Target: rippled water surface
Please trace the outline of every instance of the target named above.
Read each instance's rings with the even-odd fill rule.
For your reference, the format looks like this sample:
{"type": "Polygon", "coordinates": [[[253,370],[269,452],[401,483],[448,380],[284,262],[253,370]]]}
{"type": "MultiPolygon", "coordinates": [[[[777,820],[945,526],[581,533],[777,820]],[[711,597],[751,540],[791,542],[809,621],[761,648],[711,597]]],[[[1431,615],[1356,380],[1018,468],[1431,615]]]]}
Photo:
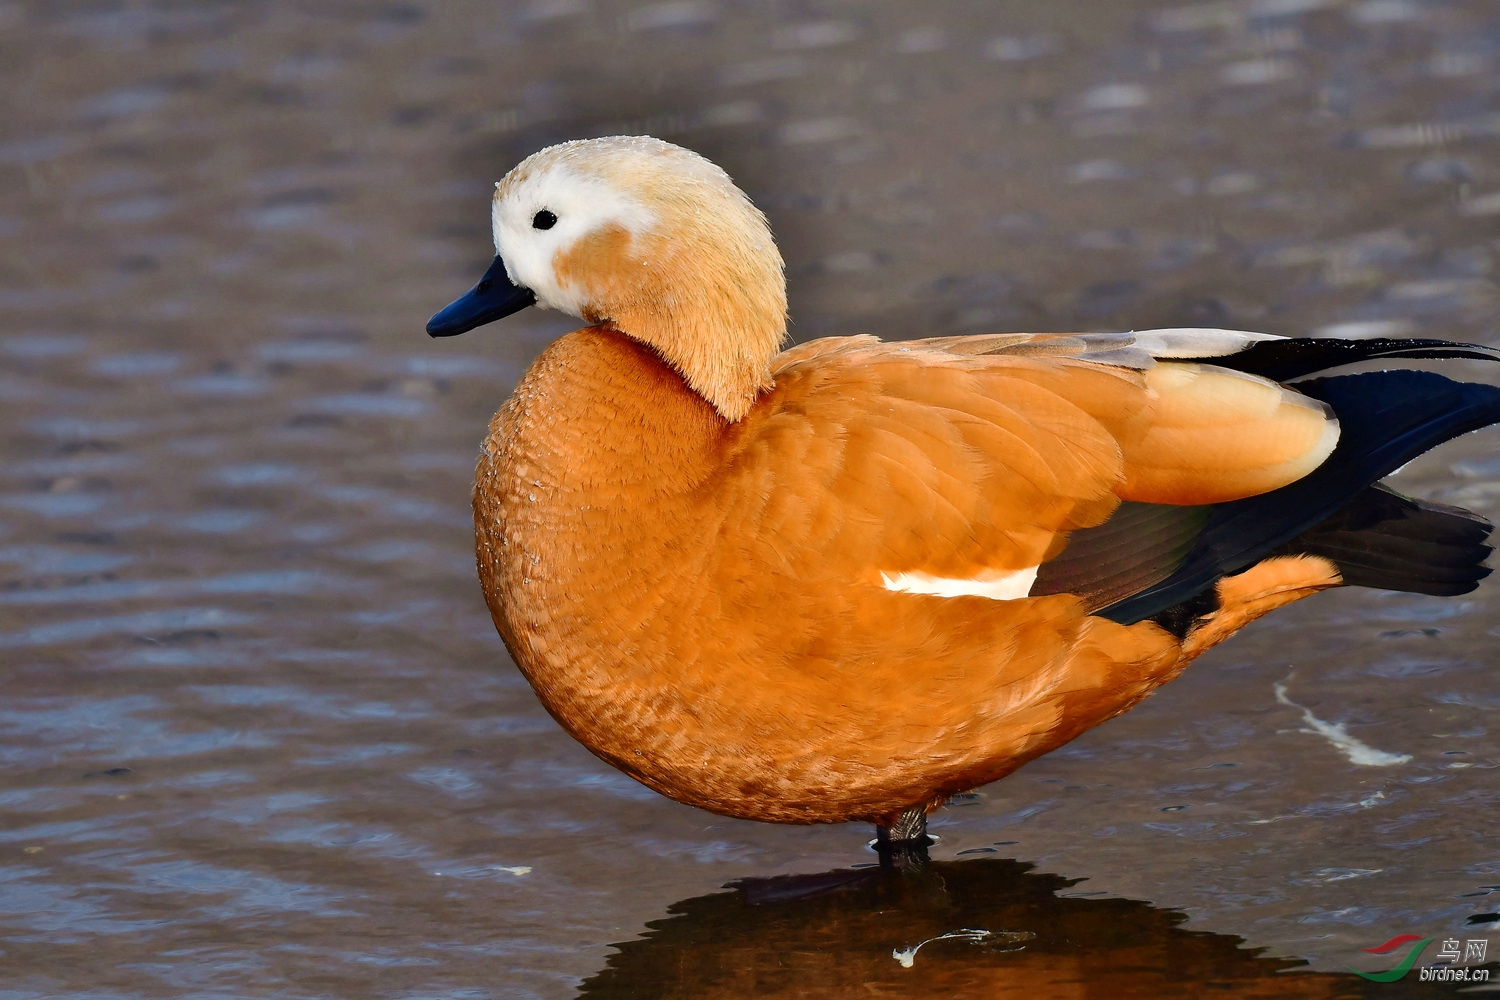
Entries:
{"type": "MultiPolygon", "coordinates": [[[[1390,968],[1358,950],[1402,933],[1500,939],[1500,850],[1495,841],[1500,585],[1452,601],[1354,590],[1320,596],[1262,621],[1132,712],[934,816],[934,869],[905,877],[866,868],[868,827],[776,828],[719,819],[657,797],[591,758],[543,713],[493,633],[473,573],[467,490],[484,423],[538,349],[567,324],[536,313],[444,343],[421,333],[427,315],[473,282],[486,264],[489,185],[522,155],[564,137],[649,131],[715,157],[767,209],[788,257],[796,337],[1218,325],[1289,334],[1424,334],[1496,342],[1500,9],[1485,0],[1225,0],[1180,7],[1136,0],[904,4],[742,0],[467,2],[37,2],[0,5],[0,788],[0,996],[184,997],[955,996],[1197,996],[1207,980],[1247,996],[1363,996],[1343,967],[1390,968]],[[1356,767],[1313,719],[1408,762],[1356,767]]],[[[1500,432],[1459,440],[1398,475],[1403,490],[1500,514],[1500,432]]]]}

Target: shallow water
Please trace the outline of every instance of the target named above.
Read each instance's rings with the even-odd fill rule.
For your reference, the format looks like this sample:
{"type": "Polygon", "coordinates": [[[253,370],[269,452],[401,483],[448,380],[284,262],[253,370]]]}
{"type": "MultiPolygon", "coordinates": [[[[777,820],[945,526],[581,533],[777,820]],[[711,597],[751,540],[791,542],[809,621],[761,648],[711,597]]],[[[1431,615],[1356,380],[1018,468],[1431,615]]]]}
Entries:
{"type": "MultiPolygon", "coordinates": [[[[564,137],[646,131],[695,147],[724,164],[771,216],[789,263],[796,336],[1212,325],[1285,333],[1424,334],[1496,343],[1500,11],[1481,0],[1232,0],[1183,6],[1119,0],[1008,3],[532,2],[37,3],[0,5],[0,236],[0,997],[547,997],[844,994],[863,982],[911,995],[995,995],[1050,984],[1051,995],[1187,995],[1208,979],[1252,996],[1363,996],[1343,967],[1390,968],[1359,950],[1400,934],[1500,939],[1500,852],[1487,837],[1497,804],[1500,584],[1453,601],[1351,590],[1317,597],[1250,628],[1136,710],[934,816],[936,868],[918,876],[870,871],[866,827],[776,828],[719,819],[661,799],[600,764],[556,729],[504,655],[474,581],[467,499],[473,458],[487,419],[532,356],[567,324],[535,312],[446,343],[427,340],[421,324],[486,266],[488,186],[522,155],[564,137]],[[1349,736],[1407,763],[1357,767],[1326,732],[1340,722],[1349,736]],[[907,970],[893,954],[963,928],[991,934],[924,944],[907,970]]],[[[1458,440],[1395,478],[1403,490],[1500,515],[1500,431],[1458,440]]]]}

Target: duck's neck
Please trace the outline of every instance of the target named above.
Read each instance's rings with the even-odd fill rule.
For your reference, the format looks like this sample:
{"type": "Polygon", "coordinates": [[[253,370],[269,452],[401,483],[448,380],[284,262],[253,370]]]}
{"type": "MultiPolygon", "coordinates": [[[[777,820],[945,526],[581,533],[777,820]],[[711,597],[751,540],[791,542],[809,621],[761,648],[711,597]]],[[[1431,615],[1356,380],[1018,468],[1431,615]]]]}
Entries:
{"type": "Polygon", "coordinates": [[[606,230],[583,240],[555,265],[561,279],[584,275],[591,295],[581,314],[592,322],[605,323],[654,349],[694,392],[731,423],[748,415],[758,395],[772,386],[772,363],[787,335],[787,301],[781,261],[767,232],[760,243],[713,239],[718,230],[700,230],[690,225],[681,227],[672,243],[650,238],[638,254],[646,261],[633,268],[610,267],[607,263],[626,257],[630,237],[606,230]]]}
{"type": "Polygon", "coordinates": [[[694,393],[709,403],[721,417],[731,422],[740,420],[750,411],[758,395],[772,386],[771,363],[785,337],[784,321],[755,316],[745,309],[727,319],[715,312],[703,312],[695,302],[688,302],[686,308],[668,312],[654,303],[650,309],[621,310],[613,322],[635,339],[659,353],[694,393]]]}
{"type": "Polygon", "coordinates": [[[639,505],[692,488],[711,472],[728,422],[649,347],[607,327],[589,327],[558,339],[537,359],[519,383],[504,419],[493,430],[485,450],[498,445],[508,453],[504,463],[529,494],[544,486],[554,502],[596,506],[639,505]]]}

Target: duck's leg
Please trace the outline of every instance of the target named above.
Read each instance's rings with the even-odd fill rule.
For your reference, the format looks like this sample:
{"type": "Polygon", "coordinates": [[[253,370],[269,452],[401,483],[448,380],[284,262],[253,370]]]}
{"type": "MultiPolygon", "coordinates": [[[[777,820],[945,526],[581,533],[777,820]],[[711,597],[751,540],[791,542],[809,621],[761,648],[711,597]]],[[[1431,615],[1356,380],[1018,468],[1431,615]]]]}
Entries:
{"type": "Polygon", "coordinates": [[[902,812],[890,826],[877,825],[877,843],[881,847],[901,843],[912,843],[926,840],[926,805],[917,805],[908,808],[902,812]]]}
{"type": "Polygon", "coordinates": [[[904,810],[891,825],[876,825],[876,848],[883,866],[904,870],[925,868],[928,862],[927,847],[930,842],[926,830],[926,805],[917,805],[904,810]]]}

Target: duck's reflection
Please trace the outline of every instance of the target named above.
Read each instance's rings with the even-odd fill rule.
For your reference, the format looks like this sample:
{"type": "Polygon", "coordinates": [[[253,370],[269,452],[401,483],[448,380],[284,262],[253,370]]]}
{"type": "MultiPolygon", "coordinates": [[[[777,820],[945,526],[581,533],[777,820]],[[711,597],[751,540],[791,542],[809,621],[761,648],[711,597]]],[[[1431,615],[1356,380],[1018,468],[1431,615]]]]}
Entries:
{"type": "MultiPolygon", "coordinates": [[[[651,923],[645,938],[617,945],[605,969],[582,985],[582,996],[591,998],[880,997],[924,998],[1073,997],[1146,998],[1213,996],[1331,998],[1374,996],[1379,988],[1355,977],[1296,971],[1299,962],[1262,957],[1239,947],[1237,937],[1182,930],[1183,914],[1135,901],[1068,896],[1070,881],[1009,860],[981,858],[904,867],[873,867],[734,883],[726,891],[687,900],[671,907],[667,918],[651,923]]],[[[1422,995],[1427,984],[1411,983],[1405,995],[1422,995]]]]}

